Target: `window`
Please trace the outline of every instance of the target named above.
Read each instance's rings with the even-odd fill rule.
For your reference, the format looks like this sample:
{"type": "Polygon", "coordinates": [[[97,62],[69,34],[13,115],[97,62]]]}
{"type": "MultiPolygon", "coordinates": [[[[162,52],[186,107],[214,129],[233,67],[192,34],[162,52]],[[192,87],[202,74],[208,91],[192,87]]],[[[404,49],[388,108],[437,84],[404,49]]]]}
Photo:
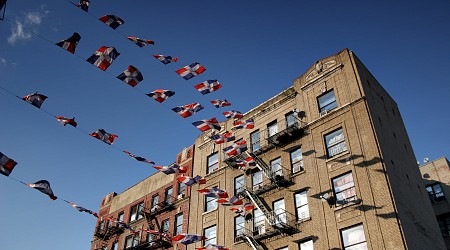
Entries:
{"type": "Polygon", "coordinates": [[[157,206],[159,202],[159,197],[160,196],[156,195],[152,197],[152,201],[151,206],[152,208],[157,206]]]}
{"type": "Polygon", "coordinates": [[[133,246],[133,235],[128,235],[125,239],[125,243],[124,248],[125,250],[127,249],[131,249],[133,246]]]}
{"type": "Polygon", "coordinates": [[[334,156],[343,152],[347,151],[347,148],[342,128],[341,128],[326,135],[325,136],[325,142],[327,150],[327,154],[328,158],[330,158],[334,156]]]}
{"type": "Polygon", "coordinates": [[[147,233],[147,237],[146,238],[147,242],[149,242],[149,243],[154,241],[156,238],[157,237],[153,234],[149,233],[147,233]]]}
{"type": "Polygon", "coordinates": [[[286,123],[286,128],[290,127],[296,124],[297,123],[296,120],[294,113],[295,112],[291,112],[285,115],[286,123]]]}
{"type": "Polygon", "coordinates": [[[364,231],[362,223],[361,225],[359,225],[344,229],[341,230],[341,235],[343,243],[344,249],[345,250],[363,250],[368,249],[366,241],[364,231]]]}
{"type": "Polygon", "coordinates": [[[162,233],[164,233],[168,234],[169,232],[170,223],[170,219],[165,219],[167,220],[163,220],[161,224],[162,225],[161,227],[162,233]]]}
{"type": "Polygon", "coordinates": [[[299,250],[311,250],[315,249],[313,247],[313,240],[309,240],[301,242],[299,244],[299,250]]]}
{"type": "Polygon", "coordinates": [[[234,226],[235,232],[234,230],[235,241],[237,241],[237,237],[241,236],[245,234],[245,221],[243,216],[238,216],[234,218],[234,226]]]}
{"type": "Polygon", "coordinates": [[[122,221],[123,223],[124,219],[124,212],[123,211],[119,213],[118,216],[118,221],[122,221]]]}
{"type": "Polygon", "coordinates": [[[175,221],[175,227],[174,234],[172,235],[177,235],[182,233],[183,225],[183,215],[182,213],[177,215],[176,214],[175,221]]]}
{"type": "Polygon", "coordinates": [[[426,187],[426,189],[429,195],[430,199],[432,203],[440,201],[445,200],[445,197],[442,189],[439,183],[436,183],[432,185],[426,187]]]}
{"type": "Polygon", "coordinates": [[[168,187],[165,191],[165,200],[164,200],[166,204],[172,204],[172,200],[173,196],[172,198],[173,193],[173,189],[171,186],[169,189],[168,187]]]}
{"type": "Polygon", "coordinates": [[[204,245],[211,244],[216,244],[216,227],[215,225],[204,229],[204,235],[207,239],[205,241],[204,245]]]}
{"type": "Polygon", "coordinates": [[[265,218],[263,213],[259,209],[255,209],[254,211],[253,230],[255,236],[258,235],[264,234],[266,232],[265,227],[265,218]]]}
{"type": "Polygon", "coordinates": [[[209,156],[208,155],[207,162],[208,165],[207,170],[207,174],[211,173],[219,168],[219,156],[218,152],[217,152],[213,154],[209,156]]]}
{"type": "Polygon", "coordinates": [[[130,212],[130,219],[129,221],[131,222],[142,219],[143,217],[143,211],[144,203],[142,202],[140,203],[135,205],[131,207],[130,212]]]}
{"type": "Polygon", "coordinates": [[[236,177],[234,180],[234,195],[237,196],[237,194],[243,191],[244,189],[245,180],[244,179],[244,175],[243,175],[236,177]]]}
{"type": "Polygon", "coordinates": [[[136,233],[133,237],[132,246],[135,247],[139,246],[140,238],[140,232],[136,233]]]}
{"type": "Polygon", "coordinates": [[[262,175],[262,171],[257,171],[259,172],[255,172],[252,176],[252,181],[253,191],[255,191],[261,188],[262,186],[263,179],[262,175]]]}
{"type": "Polygon", "coordinates": [[[449,236],[450,234],[450,214],[447,214],[437,217],[438,224],[442,235],[445,236],[449,236]]]}
{"type": "Polygon", "coordinates": [[[178,198],[180,198],[184,197],[186,188],[186,184],[181,182],[179,182],[178,185],[178,198]]]}
{"type": "Polygon", "coordinates": [[[118,242],[117,241],[113,243],[112,246],[111,250],[118,250],[118,242]]]}
{"type": "Polygon", "coordinates": [[[260,149],[260,131],[258,130],[254,132],[253,131],[250,135],[251,147],[252,152],[254,152],[260,149]]]}
{"type": "Polygon", "coordinates": [[[277,250],[288,250],[288,249],[287,245],[286,247],[284,247],[276,249],[277,250]]]}
{"type": "Polygon", "coordinates": [[[268,133],[268,137],[272,136],[278,133],[278,130],[277,121],[274,121],[272,122],[267,125],[268,133]]]}
{"type": "Polygon", "coordinates": [[[295,196],[295,203],[297,215],[297,220],[300,221],[306,219],[310,217],[309,212],[307,196],[307,191],[301,191],[303,192],[296,193],[295,196]]]}
{"type": "Polygon", "coordinates": [[[291,152],[290,153],[291,165],[292,173],[296,173],[302,171],[303,171],[303,163],[302,152],[301,148],[299,148],[291,152]]]}
{"type": "Polygon", "coordinates": [[[336,200],[336,204],[345,204],[349,202],[349,201],[353,201],[356,200],[356,192],[352,174],[351,172],[346,174],[339,177],[333,179],[332,181],[336,200]]]}
{"type": "Polygon", "coordinates": [[[322,95],[317,98],[319,107],[319,111],[320,113],[331,110],[337,107],[337,105],[335,95],[333,90],[330,91],[322,95]]]}
{"type": "Polygon", "coordinates": [[[216,209],[218,207],[217,198],[213,197],[205,197],[205,204],[206,202],[205,208],[205,212],[211,211],[216,209]]]}
{"type": "Polygon", "coordinates": [[[278,224],[282,223],[286,223],[286,217],[285,204],[284,199],[280,199],[280,200],[274,202],[273,204],[273,208],[275,219],[275,223],[278,224]]]}
{"type": "Polygon", "coordinates": [[[281,163],[281,158],[276,158],[270,162],[272,174],[275,176],[280,175],[278,176],[282,176],[283,175],[281,163]]]}

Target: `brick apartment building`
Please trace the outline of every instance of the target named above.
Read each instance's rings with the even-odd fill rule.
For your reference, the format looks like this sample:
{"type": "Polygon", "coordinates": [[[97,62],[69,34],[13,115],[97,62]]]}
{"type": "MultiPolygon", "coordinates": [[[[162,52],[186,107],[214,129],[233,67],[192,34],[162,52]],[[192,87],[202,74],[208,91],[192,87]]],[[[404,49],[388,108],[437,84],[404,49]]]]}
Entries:
{"type": "Polygon", "coordinates": [[[425,164],[420,167],[420,171],[424,179],[425,185],[427,191],[436,217],[439,225],[440,230],[445,242],[448,250],[450,247],[450,175],[450,164],[448,160],[444,157],[438,159],[431,162],[425,164]]]}
{"type": "MultiPolygon", "coordinates": [[[[175,179],[180,174],[173,174],[167,175],[161,172],[158,172],[131,187],[119,194],[112,193],[103,198],[100,208],[93,240],[91,246],[91,250],[112,250],[135,249],[149,250],[162,248],[167,249],[177,249],[177,245],[163,235],[166,234],[170,236],[187,231],[188,223],[189,200],[190,188],[180,183],[175,179]],[[105,218],[110,218],[116,221],[121,221],[129,225],[137,233],[135,233],[119,224],[110,221],[105,218]],[[148,233],[147,229],[154,230],[164,234],[158,235],[148,233]]],[[[175,163],[188,169],[186,175],[190,175],[192,170],[194,147],[190,146],[177,155],[177,159],[175,163]]]]}

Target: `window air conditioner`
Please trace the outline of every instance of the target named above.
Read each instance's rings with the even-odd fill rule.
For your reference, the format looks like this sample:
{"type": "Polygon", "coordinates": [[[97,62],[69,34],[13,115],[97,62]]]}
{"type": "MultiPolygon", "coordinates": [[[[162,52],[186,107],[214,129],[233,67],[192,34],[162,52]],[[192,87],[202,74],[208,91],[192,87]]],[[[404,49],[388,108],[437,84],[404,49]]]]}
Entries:
{"type": "Polygon", "coordinates": [[[185,194],[184,193],[178,194],[177,200],[178,199],[180,199],[184,198],[185,194]]]}
{"type": "Polygon", "coordinates": [[[159,207],[158,205],[154,205],[151,209],[151,212],[155,212],[159,207]]]}

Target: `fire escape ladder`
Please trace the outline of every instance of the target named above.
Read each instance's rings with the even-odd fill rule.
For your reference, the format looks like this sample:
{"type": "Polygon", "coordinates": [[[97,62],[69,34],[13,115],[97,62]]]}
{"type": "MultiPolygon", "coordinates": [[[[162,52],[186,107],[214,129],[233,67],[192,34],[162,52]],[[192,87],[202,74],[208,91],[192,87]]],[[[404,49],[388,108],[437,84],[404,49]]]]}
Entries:
{"type": "Polygon", "coordinates": [[[256,195],[248,190],[249,189],[245,189],[245,193],[247,196],[253,203],[264,215],[265,220],[271,225],[273,224],[274,220],[273,214],[266,206],[258,195],[256,195]]]}
{"type": "Polygon", "coordinates": [[[263,172],[266,177],[273,181],[274,180],[273,175],[273,174],[270,167],[267,165],[265,161],[260,158],[255,154],[251,152],[248,152],[247,154],[252,157],[256,162],[259,167],[263,172]]]}
{"type": "Polygon", "coordinates": [[[253,237],[249,236],[247,234],[243,236],[244,238],[247,242],[252,248],[254,250],[264,250],[264,249],[253,237]]]}

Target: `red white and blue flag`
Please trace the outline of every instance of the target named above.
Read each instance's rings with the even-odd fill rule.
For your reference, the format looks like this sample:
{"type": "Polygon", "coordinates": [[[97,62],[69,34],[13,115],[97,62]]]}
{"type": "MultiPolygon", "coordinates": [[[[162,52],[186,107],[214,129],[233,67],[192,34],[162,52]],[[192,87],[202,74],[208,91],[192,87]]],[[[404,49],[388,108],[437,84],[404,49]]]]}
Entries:
{"type": "Polygon", "coordinates": [[[207,189],[209,188],[197,190],[198,192],[203,194],[207,197],[220,198],[228,198],[228,193],[225,191],[219,188],[215,187],[209,189],[207,189]]]}
{"type": "Polygon", "coordinates": [[[235,121],[233,124],[233,128],[236,129],[243,129],[241,128],[249,129],[253,129],[254,127],[254,120],[252,119],[248,119],[244,121],[235,121]]]}
{"type": "Polygon", "coordinates": [[[50,183],[46,180],[41,180],[35,183],[29,184],[26,185],[32,188],[34,188],[47,195],[53,200],[56,200],[57,198],[58,197],[54,196],[53,192],[50,186],[50,183]]]}
{"type": "Polygon", "coordinates": [[[192,124],[197,127],[200,131],[204,132],[210,129],[215,129],[220,131],[221,127],[219,124],[219,123],[215,117],[212,118],[208,120],[202,120],[194,122],[192,124]]]}
{"type": "Polygon", "coordinates": [[[227,142],[234,141],[235,139],[235,137],[233,133],[231,132],[226,132],[228,133],[221,134],[217,134],[210,136],[210,139],[216,144],[221,144],[227,142]]]}
{"type": "Polygon", "coordinates": [[[117,77],[119,79],[131,86],[134,87],[140,82],[143,80],[143,76],[142,74],[136,67],[129,65],[127,69],[117,77]]]}
{"type": "Polygon", "coordinates": [[[6,176],[9,176],[12,171],[17,164],[17,162],[16,162],[0,152],[0,174],[2,174],[6,176]]]}
{"type": "Polygon", "coordinates": [[[103,46],[97,50],[92,56],[87,59],[88,62],[99,68],[104,71],[109,67],[112,63],[120,54],[114,47],[112,47],[103,46]]]}
{"type": "Polygon", "coordinates": [[[192,78],[197,75],[202,74],[206,69],[205,67],[196,62],[189,64],[189,65],[175,71],[178,74],[186,80],[188,80],[192,78]]]}
{"type": "Polygon", "coordinates": [[[67,202],[73,207],[79,211],[80,212],[85,212],[90,214],[98,218],[98,214],[97,213],[83,207],[79,206],[74,203],[67,201],[65,202],[67,202]]]}
{"type": "Polygon", "coordinates": [[[182,117],[185,118],[186,118],[198,112],[204,108],[203,106],[198,103],[191,103],[193,104],[188,104],[183,106],[179,106],[174,108],[171,109],[182,117]]]}
{"type": "Polygon", "coordinates": [[[74,127],[78,126],[77,125],[76,120],[75,122],[75,117],[71,118],[67,118],[62,116],[56,116],[57,121],[59,121],[62,125],[66,126],[68,124],[74,127]]]}
{"type": "Polygon", "coordinates": [[[137,45],[137,46],[142,47],[146,46],[150,44],[154,45],[154,41],[150,40],[143,39],[133,36],[128,36],[127,39],[131,41],[137,45]]]}
{"type": "Polygon", "coordinates": [[[217,108],[229,106],[231,106],[231,103],[226,100],[227,99],[223,100],[218,99],[214,100],[209,101],[217,108]]]}
{"type": "Polygon", "coordinates": [[[229,119],[231,118],[235,119],[239,119],[243,117],[243,114],[241,112],[234,110],[229,111],[223,112],[224,116],[229,119]]]}
{"type": "Polygon", "coordinates": [[[142,231],[144,231],[150,234],[159,236],[160,235],[166,239],[168,240],[172,240],[171,239],[170,235],[166,233],[162,233],[158,231],[149,229],[142,229],[142,231]]]}
{"type": "Polygon", "coordinates": [[[204,236],[193,234],[186,234],[182,233],[184,234],[179,234],[173,237],[172,240],[185,245],[191,244],[200,241],[208,239],[204,236]]]}
{"type": "Polygon", "coordinates": [[[78,33],[74,32],[72,36],[65,40],[61,40],[60,42],[56,43],[56,45],[64,49],[73,54],[74,54],[76,47],[81,38],[81,37],[78,33]]]}
{"type": "Polygon", "coordinates": [[[206,179],[201,176],[197,175],[196,177],[184,176],[177,177],[177,181],[181,183],[183,183],[187,186],[191,186],[197,183],[200,184],[206,184],[206,179]]]}
{"type": "Polygon", "coordinates": [[[81,9],[86,12],[88,12],[89,4],[90,6],[90,1],[88,0],[80,0],[80,2],[76,4],[75,5],[81,9]]]}
{"type": "Polygon", "coordinates": [[[48,97],[44,95],[40,94],[39,95],[36,91],[35,93],[27,95],[22,98],[23,100],[38,108],[40,108],[43,103],[48,97]]]}
{"type": "Polygon", "coordinates": [[[237,160],[236,162],[236,166],[241,167],[252,166],[256,166],[256,162],[253,157],[250,156],[248,157],[244,160],[237,160]]]}
{"type": "Polygon", "coordinates": [[[230,210],[237,214],[239,214],[243,216],[246,211],[250,211],[256,208],[255,207],[251,202],[246,202],[245,204],[239,207],[235,208],[231,208],[230,210]]]}
{"type": "Polygon", "coordinates": [[[217,81],[219,80],[208,80],[194,86],[198,91],[204,95],[215,91],[221,88],[223,86],[217,81]]]}
{"type": "Polygon", "coordinates": [[[148,160],[142,157],[136,156],[133,154],[129,152],[124,150],[123,152],[125,153],[136,160],[141,162],[145,162],[150,164],[154,164],[156,163],[150,160],[148,160]]]}
{"type": "Polygon", "coordinates": [[[195,249],[197,250],[229,250],[228,248],[222,245],[219,245],[210,243],[202,247],[198,248],[195,249]]]}
{"type": "Polygon", "coordinates": [[[99,20],[109,26],[113,29],[115,29],[121,25],[124,24],[124,21],[120,18],[114,15],[106,15],[104,16],[99,18],[99,20]]]}
{"type": "Polygon", "coordinates": [[[98,129],[97,131],[90,134],[90,136],[91,136],[100,140],[110,145],[113,144],[114,140],[119,137],[117,135],[106,132],[104,129],[98,129]]]}
{"type": "Polygon", "coordinates": [[[164,64],[168,64],[174,62],[176,62],[180,59],[177,57],[168,56],[160,55],[153,55],[153,57],[154,57],[160,61],[164,64]]]}
{"type": "Polygon", "coordinates": [[[230,200],[222,198],[217,200],[218,203],[224,206],[228,206],[241,205],[243,204],[243,201],[239,198],[235,196],[234,196],[229,199],[230,200]]]}
{"type": "Polygon", "coordinates": [[[166,174],[166,175],[169,174],[182,173],[186,173],[188,168],[180,166],[176,164],[172,164],[174,165],[166,166],[152,166],[156,169],[166,174]]]}
{"type": "Polygon", "coordinates": [[[232,156],[245,152],[247,149],[247,145],[245,140],[240,140],[242,141],[235,142],[234,144],[223,149],[223,152],[227,154],[228,156],[232,156]]]}
{"type": "Polygon", "coordinates": [[[168,99],[170,97],[174,95],[175,95],[175,91],[165,90],[158,89],[146,95],[154,99],[158,102],[161,103],[168,99]]]}

